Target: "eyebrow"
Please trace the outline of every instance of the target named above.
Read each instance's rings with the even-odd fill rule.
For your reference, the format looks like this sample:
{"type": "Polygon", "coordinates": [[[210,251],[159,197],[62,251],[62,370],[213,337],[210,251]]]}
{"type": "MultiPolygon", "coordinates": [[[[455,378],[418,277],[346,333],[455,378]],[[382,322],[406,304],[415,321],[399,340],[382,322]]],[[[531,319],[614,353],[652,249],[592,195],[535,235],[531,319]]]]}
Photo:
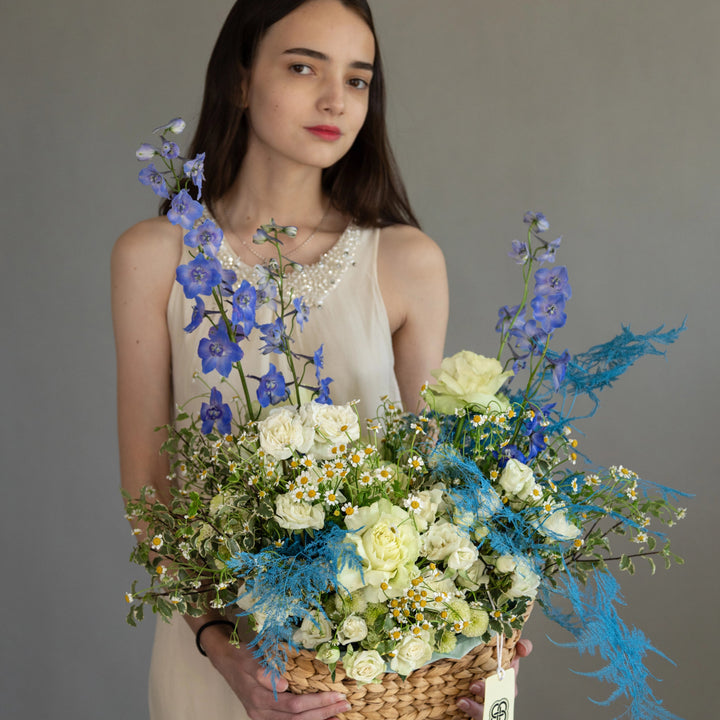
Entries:
{"type": "MultiPolygon", "coordinates": [[[[325,54],[321,52],[307,48],[298,47],[296,48],[291,48],[283,52],[283,54],[292,54],[305,56],[324,61],[328,61],[330,58],[325,54]]],[[[374,72],[374,64],[361,61],[355,61],[349,64],[350,68],[366,70],[372,72],[374,72]]]]}

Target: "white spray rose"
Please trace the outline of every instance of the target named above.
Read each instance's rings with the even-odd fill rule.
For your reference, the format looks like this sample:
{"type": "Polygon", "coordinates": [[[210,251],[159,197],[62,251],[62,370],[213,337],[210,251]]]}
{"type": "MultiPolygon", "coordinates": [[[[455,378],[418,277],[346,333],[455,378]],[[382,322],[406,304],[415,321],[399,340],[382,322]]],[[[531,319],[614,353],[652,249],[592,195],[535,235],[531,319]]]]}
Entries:
{"type": "Polygon", "coordinates": [[[464,350],[448,358],[443,359],[440,369],[431,372],[438,382],[430,386],[428,400],[435,410],[445,413],[449,413],[468,404],[475,404],[481,407],[502,411],[508,408],[507,398],[496,395],[507,378],[513,375],[512,371],[503,372],[502,365],[496,360],[464,350]]]}
{"type": "Polygon", "coordinates": [[[464,574],[459,574],[456,581],[459,586],[464,587],[472,591],[478,590],[482,585],[486,585],[489,581],[489,576],[487,573],[487,567],[485,563],[482,559],[477,559],[467,570],[464,574]]]}
{"type": "Polygon", "coordinates": [[[361,684],[373,683],[378,681],[380,677],[384,674],[386,667],[384,661],[377,651],[371,650],[369,651],[362,651],[352,654],[346,654],[343,658],[343,665],[347,676],[361,684]]]}
{"type": "Polygon", "coordinates": [[[423,555],[432,561],[438,561],[443,560],[460,548],[464,541],[466,541],[466,536],[459,528],[445,520],[440,520],[430,526],[426,533],[421,536],[423,555]]]}
{"type": "Polygon", "coordinates": [[[516,557],[516,567],[511,577],[513,583],[509,590],[505,591],[507,596],[512,598],[525,597],[535,599],[540,582],[540,576],[533,570],[531,565],[526,558],[516,557]]]}
{"type": "Polygon", "coordinates": [[[332,628],[328,620],[319,613],[315,612],[310,616],[306,616],[303,620],[300,627],[293,634],[293,641],[305,648],[310,649],[314,649],[319,645],[332,639],[333,633],[332,628]]]}
{"type": "Polygon", "coordinates": [[[412,513],[417,528],[419,532],[424,532],[435,519],[440,504],[442,500],[443,490],[439,488],[422,491],[416,494],[420,502],[420,508],[412,513]]]}
{"type": "Polygon", "coordinates": [[[286,459],[292,456],[294,452],[306,453],[312,445],[314,435],[311,429],[304,426],[301,420],[292,408],[280,407],[272,410],[266,418],[257,424],[261,449],[278,460],[286,459]]]}
{"type": "Polygon", "coordinates": [[[497,571],[501,573],[506,574],[511,572],[515,570],[517,564],[516,560],[513,556],[509,555],[502,555],[497,558],[495,562],[495,566],[497,571]]]}
{"type": "Polygon", "coordinates": [[[447,558],[446,563],[448,568],[459,571],[467,571],[478,559],[478,550],[470,541],[464,541],[461,546],[450,554],[447,558]]]}
{"type": "Polygon", "coordinates": [[[530,493],[535,484],[533,470],[523,463],[511,457],[508,461],[499,479],[499,484],[508,494],[517,496],[522,499],[530,493]]]}
{"type": "Polygon", "coordinates": [[[331,458],[331,447],[340,444],[345,444],[358,439],[360,431],[357,413],[351,404],[339,405],[328,405],[312,401],[302,406],[299,413],[305,428],[313,431],[313,441],[312,452],[320,458],[331,458]]]}
{"type": "Polygon", "coordinates": [[[368,628],[365,620],[357,615],[353,614],[346,618],[338,628],[337,638],[341,644],[346,644],[363,640],[368,635],[368,628]]]}
{"type": "Polygon", "coordinates": [[[576,539],[583,531],[568,520],[566,511],[563,509],[556,509],[552,513],[540,520],[533,523],[537,528],[540,533],[552,540],[560,541],[576,539]]]}
{"type": "Polygon", "coordinates": [[[429,662],[433,653],[433,649],[425,637],[420,636],[406,635],[394,649],[395,655],[390,662],[391,669],[401,675],[405,676],[429,662]]]}
{"type": "Polygon", "coordinates": [[[292,530],[315,529],[322,529],[324,525],[325,514],[322,505],[312,505],[303,501],[298,502],[294,500],[292,492],[276,496],[275,518],[281,527],[292,530]]]}

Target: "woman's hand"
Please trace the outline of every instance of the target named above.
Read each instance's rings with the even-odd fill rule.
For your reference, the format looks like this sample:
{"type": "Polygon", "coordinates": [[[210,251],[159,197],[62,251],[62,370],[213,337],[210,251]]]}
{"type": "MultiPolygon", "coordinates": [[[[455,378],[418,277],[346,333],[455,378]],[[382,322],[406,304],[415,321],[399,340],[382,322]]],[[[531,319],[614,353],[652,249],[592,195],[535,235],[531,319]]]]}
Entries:
{"type": "MultiPolygon", "coordinates": [[[[468,698],[460,698],[457,702],[458,707],[465,712],[469,714],[469,716],[478,720],[482,720],[484,709],[483,703],[468,698]]],[[[526,657],[532,652],[533,646],[531,641],[527,639],[520,639],[516,645],[516,656],[511,666],[516,670],[516,678],[519,671],[519,658],[526,657]]],[[[470,690],[478,697],[484,700],[485,682],[482,678],[471,685],[470,690]]],[[[517,685],[515,689],[515,694],[517,694],[517,685]]]]}
{"type": "Polygon", "coordinates": [[[245,644],[235,647],[229,643],[227,629],[220,626],[209,628],[203,634],[203,647],[214,666],[223,676],[244,706],[251,720],[326,720],[349,710],[350,706],[343,695],[335,692],[330,692],[296,695],[287,691],[288,683],[283,677],[276,681],[277,698],[276,700],[271,679],[245,644]]]}

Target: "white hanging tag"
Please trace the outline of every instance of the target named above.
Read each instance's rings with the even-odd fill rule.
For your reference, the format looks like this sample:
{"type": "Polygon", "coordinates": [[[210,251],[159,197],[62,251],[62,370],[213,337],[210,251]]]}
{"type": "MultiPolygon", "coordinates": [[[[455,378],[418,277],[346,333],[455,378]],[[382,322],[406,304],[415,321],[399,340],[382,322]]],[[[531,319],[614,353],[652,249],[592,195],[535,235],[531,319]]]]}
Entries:
{"type": "Polygon", "coordinates": [[[515,682],[515,671],[513,667],[506,669],[502,669],[502,658],[505,636],[501,633],[496,636],[497,648],[497,672],[485,679],[485,688],[483,720],[513,720],[514,716],[515,682]]]}
{"type": "Polygon", "coordinates": [[[485,680],[485,688],[483,720],[513,720],[514,714],[515,684],[515,668],[509,668],[503,671],[501,680],[496,672],[485,680]]]}

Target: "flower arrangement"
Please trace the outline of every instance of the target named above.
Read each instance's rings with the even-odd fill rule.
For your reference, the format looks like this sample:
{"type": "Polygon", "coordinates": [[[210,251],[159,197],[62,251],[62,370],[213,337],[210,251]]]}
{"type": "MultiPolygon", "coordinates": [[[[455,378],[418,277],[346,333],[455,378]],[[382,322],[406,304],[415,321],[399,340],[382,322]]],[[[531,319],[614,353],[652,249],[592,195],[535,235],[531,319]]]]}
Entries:
{"type": "MultiPolygon", "coordinates": [[[[170,504],[160,502],[151,487],[125,502],[139,540],[131,559],[151,572],[150,586],[127,593],[130,624],[142,619],[145,605],[166,619],[176,612],[200,615],[212,607],[252,618],[257,654],[276,675],[284,671],[288,648],[312,650],[332,670],[341,662],[347,676],[361,683],[378,682],[389,670],[405,677],[438,657],[459,657],[480,643],[490,643],[521,628],[534,601],[576,633],[579,648],[592,650],[592,627],[624,627],[614,611],[615,587],[606,571],[609,560],[618,560],[620,569],[633,572],[635,558],[680,561],[654,523],[672,524],[686,512],[671,502],[681,493],[647,483],[625,467],[581,469],[574,431],[576,401],[583,395],[597,406],[597,395],[639,357],[673,341],[681,329],[636,336],[626,328],[615,340],[575,356],[549,348],[555,332],[564,325],[571,292],[566,267],[552,267],[561,239],[547,240],[548,220],[540,213],[526,213],[527,240],[513,242],[510,255],[523,269],[522,299],[499,312],[500,347],[495,359],[464,351],[444,360],[422,393],[427,406],[421,413],[406,413],[390,398],[381,398],[377,410],[330,402],[330,378],[323,376],[322,347],[310,356],[293,351],[293,334],[311,319],[308,307],[284,281],[297,267],[282,255],[282,236],[292,236],[296,229],[271,223],[260,228],[253,240],[273,244],[277,257],[257,271],[257,284],[238,280],[216,260],[223,233],[200,205],[204,158],[182,159],[173,138],[185,125],[179,119],[159,128],[161,147],[143,144],[137,154],[142,161],[160,157],[166,170],[150,165],[139,173],[141,182],[172,202],[168,220],[183,227],[192,259],[177,269],[177,280],[195,307],[187,332],[204,329],[197,348],[204,373],[215,370],[223,377],[222,388],[209,386],[198,416],[180,410],[164,449],[174,461],[170,504]],[[259,333],[263,352],[279,358],[263,377],[254,377],[243,370],[243,342],[259,333]],[[636,548],[614,553],[612,536],[626,536],[636,548]],[[575,614],[570,620],[557,609],[556,597],[569,598],[575,614]],[[270,307],[273,322],[258,322],[257,308],[270,307]]],[[[638,718],[656,705],[641,672],[623,676],[621,658],[634,652],[640,659],[650,645],[627,631],[628,642],[599,647],[638,718]]]]}

